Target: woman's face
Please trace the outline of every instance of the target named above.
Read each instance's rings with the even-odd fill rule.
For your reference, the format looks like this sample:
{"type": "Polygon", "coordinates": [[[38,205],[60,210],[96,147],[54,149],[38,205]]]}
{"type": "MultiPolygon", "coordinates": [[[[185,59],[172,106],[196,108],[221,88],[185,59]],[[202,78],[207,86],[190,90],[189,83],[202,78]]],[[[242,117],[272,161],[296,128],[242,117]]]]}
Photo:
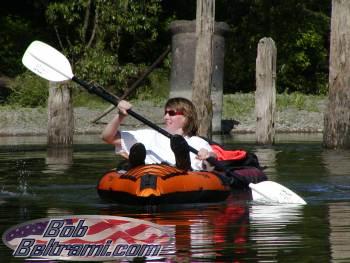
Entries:
{"type": "Polygon", "coordinates": [[[175,109],[170,108],[166,108],[165,110],[164,117],[165,128],[168,132],[172,134],[176,134],[183,135],[183,128],[186,123],[186,118],[184,115],[184,113],[175,109]]]}

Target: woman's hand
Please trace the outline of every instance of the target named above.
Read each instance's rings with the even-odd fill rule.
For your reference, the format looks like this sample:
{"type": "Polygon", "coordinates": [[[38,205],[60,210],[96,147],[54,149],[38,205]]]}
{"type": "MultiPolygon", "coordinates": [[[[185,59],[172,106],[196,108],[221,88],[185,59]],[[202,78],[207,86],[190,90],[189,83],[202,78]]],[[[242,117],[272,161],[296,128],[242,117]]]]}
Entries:
{"type": "Polygon", "coordinates": [[[119,111],[120,116],[121,115],[125,115],[124,116],[128,115],[127,110],[128,110],[132,108],[132,104],[125,100],[121,100],[118,104],[117,107],[119,111]]]}
{"type": "Polygon", "coordinates": [[[210,152],[206,149],[203,148],[199,150],[197,155],[197,159],[201,160],[205,160],[211,156],[212,156],[211,153],[212,152],[210,152]]]}
{"type": "Polygon", "coordinates": [[[215,153],[211,152],[206,149],[203,148],[199,150],[196,158],[203,161],[202,166],[203,166],[203,170],[212,171],[213,171],[215,167],[213,166],[208,162],[205,160],[209,158],[209,157],[213,157],[216,158],[216,157],[215,153]]]}

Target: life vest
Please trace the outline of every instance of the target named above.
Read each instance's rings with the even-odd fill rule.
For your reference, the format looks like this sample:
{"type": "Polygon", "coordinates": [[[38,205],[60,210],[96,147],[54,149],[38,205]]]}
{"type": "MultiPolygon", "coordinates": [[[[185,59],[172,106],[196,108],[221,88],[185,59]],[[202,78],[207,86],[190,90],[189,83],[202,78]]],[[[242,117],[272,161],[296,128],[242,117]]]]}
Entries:
{"type": "Polygon", "coordinates": [[[247,156],[247,152],[243,150],[226,150],[221,147],[221,146],[214,144],[216,145],[211,145],[211,147],[214,153],[216,154],[217,158],[218,161],[231,160],[242,160],[246,158],[247,156]]]}
{"type": "Polygon", "coordinates": [[[227,150],[223,149],[220,145],[216,144],[211,144],[211,147],[214,153],[215,153],[220,164],[220,166],[216,166],[216,170],[236,170],[249,168],[249,167],[253,168],[257,168],[258,175],[257,175],[260,179],[260,174],[263,169],[260,165],[257,156],[253,153],[242,150],[227,150]]]}

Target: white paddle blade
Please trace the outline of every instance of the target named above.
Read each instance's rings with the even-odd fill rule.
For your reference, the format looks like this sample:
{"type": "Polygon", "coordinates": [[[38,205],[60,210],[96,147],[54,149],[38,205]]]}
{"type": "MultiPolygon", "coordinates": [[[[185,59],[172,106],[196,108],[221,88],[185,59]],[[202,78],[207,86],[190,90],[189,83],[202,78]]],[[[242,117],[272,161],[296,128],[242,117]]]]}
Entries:
{"type": "Polygon", "coordinates": [[[289,189],[275,182],[269,181],[264,181],[259,183],[255,184],[250,183],[249,186],[252,191],[252,196],[254,201],[262,202],[266,203],[267,202],[282,204],[298,204],[305,205],[306,203],[302,198],[295,193],[289,189]]]}
{"type": "Polygon", "coordinates": [[[61,53],[52,47],[40,41],[33,41],[29,46],[23,55],[22,62],[24,65],[26,67],[34,73],[41,77],[50,81],[58,82],[67,80],[72,79],[74,75],[73,75],[72,71],[71,66],[67,58],[61,53]]]}

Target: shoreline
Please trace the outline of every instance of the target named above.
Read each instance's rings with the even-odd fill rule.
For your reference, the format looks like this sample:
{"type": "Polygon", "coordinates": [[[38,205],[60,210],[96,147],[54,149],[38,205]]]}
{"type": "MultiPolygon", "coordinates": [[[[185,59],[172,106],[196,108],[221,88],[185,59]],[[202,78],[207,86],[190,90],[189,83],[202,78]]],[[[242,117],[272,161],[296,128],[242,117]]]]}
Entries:
{"type": "MultiPolygon", "coordinates": [[[[0,137],[11,136],[41,136],[47,134],[47,129],[48,117],[46,108],[20,108],[0,107],[0,137]]],[[[298,109],[292,106],[285,107],[276,110],[275,125],[276,134],[291,133],[323,133],[323,113],[325,108],[323,100],[315,110],[298,109]]],[[[106,125],[117,112],[116,108],[96,123],[91,122],[106,110],[102,108],[74,107],[74,135],[100,134],[106,125]]],[[[227,110],[228,106],[235,105],[238,103],[234,101],[232,102],[227,102],[224,107],[222,119],[225,119],[222,129],[225,134],[250,134],[255,133],[255,126],[256,126],[254,110],[250,109],[240,113],[231,113],[227,110]],[[234,125],[232,130],[232,123],[240,123],[234,125]]],[[[163,107],[152,103],[148,101],[138,101],[134,103],[134,111],[140,114],[156,124],[162,127],[163,119],[163,107]]],[[[147,127],[132,117],[127,117],[121,126],[125,129],[134,129],[147,127]]],[[[239,98],[243,95],[235,95],[238,100],[245,101],[245,99],[239,98]]],[[[106,108],[110,105],[106,104],[106,108]]]]}
{"type": "MultiPolygon", "coordinates": [[[[1,137],[10,136],[41,136],[47,134],[47,116],[46,109],[38,109],[22,108],[17,110],[11,110],[1,111],[0,123],[1,121],[0,134],[1,137]]],[[[312,114],[301,111],[297,111],[292,114],[298,118],[282,118],[283,113],[277,113],[276,124],[276,133],[323,133],[323,114],[312,114]]],[[[74,109],[74,121],[75,123],[74,134],[78,135],[91,134],[97,134],[101,133],[104,127],[116,112],[112,112],[103,118],[96,124],[90,122],[104,110],[84,108],[80,107],[74,109]]],[[[239,124],[234,126],[229,134],[248,134],[255,133],[255,129],[254,116],[244,116],[239,120],[239,124]]],[[[148,108],[148,115],[143,109],[136,112],[143,112],[145,116],[150,116],[149,119],[161,127],[162,123],[162,110],[160,107],[148,108]]],[[[135,129],[148,127],[131,117],[126,119],[122,126],[125,129],[135,129]]]]}

